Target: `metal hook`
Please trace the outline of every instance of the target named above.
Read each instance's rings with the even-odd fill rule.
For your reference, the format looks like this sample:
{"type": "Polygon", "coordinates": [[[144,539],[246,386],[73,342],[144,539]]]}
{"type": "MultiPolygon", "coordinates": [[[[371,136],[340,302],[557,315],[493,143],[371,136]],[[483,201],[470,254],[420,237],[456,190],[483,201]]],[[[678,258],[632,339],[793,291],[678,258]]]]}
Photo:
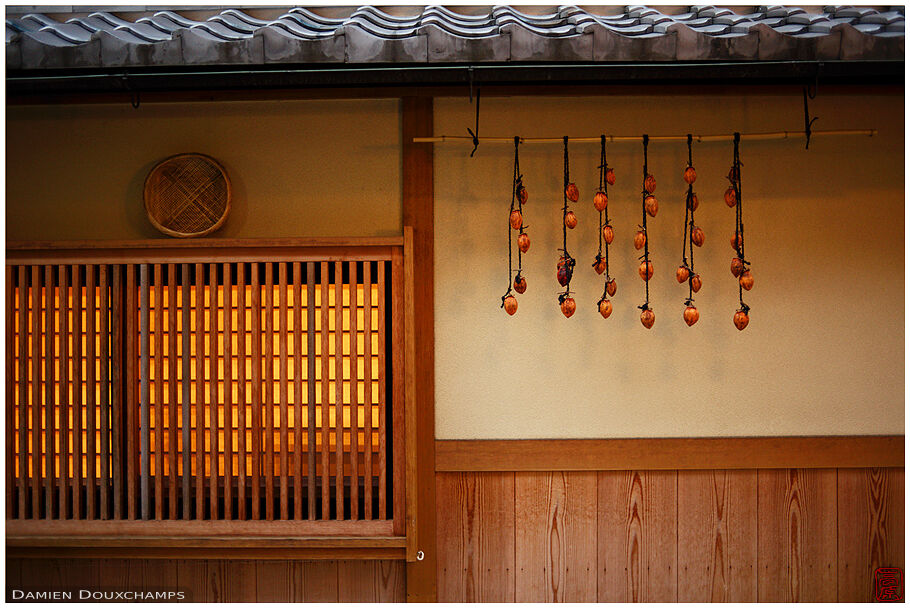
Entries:
{"type": "Polygon", "coordinates": [[[130,100],[131,104],[134,109],[138,109],[140,104],[140,94],[138,90],[134,89],[131,85],[130,81],[127,74],[123,74],[121,77],[121,80],[125,89],[130,93],[130,100]]]}

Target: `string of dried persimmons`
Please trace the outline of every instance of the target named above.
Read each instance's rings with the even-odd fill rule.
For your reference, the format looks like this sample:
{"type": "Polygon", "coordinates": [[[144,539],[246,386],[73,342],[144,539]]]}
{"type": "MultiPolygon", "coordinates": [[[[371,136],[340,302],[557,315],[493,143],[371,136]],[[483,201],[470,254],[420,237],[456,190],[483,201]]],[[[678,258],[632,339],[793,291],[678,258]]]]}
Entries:
{"type": "Polygon", "coordinates": [[[699,315],[698,310],[694,305],[693,294],[701,289],[701,280],[699,275],[695,273],[694,252],[694,246],[700,247],[704,244],[705,236],[703,230],[695,225],[694,213],[698,206],[698,199],[693,188],[697,175],[692,162],[692,134],[687,137],[688,161],[683,177],[688,186],[686,195],[682,265],[676,270],[676,277],[679,283],[689,282],[689,295],[685,302],[683,317],[687,325],[691,326],[698,321],[699,315]],[[685,257],[687,245],[689,249],[689,258],[685,257]]]}
{"type": "Polygon", "coordinates": [[[731,260],[731,273],[739,280],[739,292],[740,308],[734,313],[733,322],[737,329],[741,331],[748,325],[750,307],[744,303],[742,296],[743,289],[750,291],[755,283],[750,268],[750,263],[745,259],[742,214],[742,165],[739,155],[740,132],[734,133],[733,164],[728,175],[731,186],[725,194],[725,201],[727,205],[736,209],[736,219],[735,232],[731,240],[731,244],[736,252],[736,256],[731,260]]]}
{"type": "Polygon", "coordinates": [[[514,140],[515,152],[509,220],[508,242],[509,260],[509,268],[508,272],[509,284],[506,294],[502,298],[502,306],[510,316],[516,313],[518,306],[517,300],[512,294],[513,287],[518,294],[524,294],[527,288],[527,281],[522,275],[522,253],[527,253],[530,246],[530,239],[526,232],[526,227],[523,222],[523,205],[528,201],[528,193],[522,182],[523,175],[520,173],[519,154],[520,137],[516,136],[514,140]],[[513,281],[512,277],[512,230],[520,231],[517,238],[518,254],[518,269],[513,281]]]}
{"type": "Polygon", "coordinates": [[[649,240],[647,230],[647,216],[656,217],[658,209],[657,199],[653,194],[656,189],[656,179],[648,171],[648,159],[647,155],[649,138],[646,134],[642,136],[644,161],[643,166],[642,199],[642,222],[640,229],[635,238],[636,249],[641,249],[640,242],[644,249],[644,253],[641,257],[642,261],[639,267],[639,275],[645,282],[645,303],[639,307],[642,311],[640,316],[641,322],[645,328],[649,329],[654,325],[655,315],[649,304],[649,281],[654,271],[649,255],[649,240]]]}
{"type": "Polygon", "coordinates": [[[615,185],[615,173],[607,164],[606,157],[606,136],[601,134],[601,154],[599,168],[599,185],[594,197],[594,206],[600,215],[600,219],[598,235],[598,250],[593,266],[597,274],[604,274],[604,291],[598,303],[598,310],[604,319],[608,318],[612,312],[612,304],[607,296],[613,297],[616,292],[616,281],[610,276],[609,267],[609,245],[614,241],[614,232],[609,219],[607,185],[615,185]]]}
{"type": "Polygon", "coordinates": [[[568,144],[568,136],[564,136],[563,140],[564,146],[564,191],[563,220],[563,246],[561,250],[562,254],[557,264],[557,279],[560,285],[565,287],[565,292],[559,294],[558,299],[562,313],[568,318],[572,316],[576,309],[575,299],[571,297],[570,285],[576,261],[569,253],[567,247],[567,229],[574,229],[578,221],[574,212],[569,209],[568,201],[577,202],[579,197],[578,187],[570,179],[568,144]]]}

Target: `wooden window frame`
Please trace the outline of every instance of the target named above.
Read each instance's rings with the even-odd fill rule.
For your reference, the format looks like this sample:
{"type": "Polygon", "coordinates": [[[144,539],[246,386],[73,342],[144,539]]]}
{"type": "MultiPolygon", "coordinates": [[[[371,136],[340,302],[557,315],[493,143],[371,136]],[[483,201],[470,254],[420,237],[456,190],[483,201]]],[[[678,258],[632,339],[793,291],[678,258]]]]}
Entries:
{"type": "MultiPolygon", "coordinates": [[[[38,555],[48,553],[90,557],[166,557],[170,554],[220,557],[257,558],[281,558],[296,557],[336,559],[340,557],[379,559],[404,558],[417,519],[406,515],[406,497],[411,498],[416,479],[406,464],[415,435],[404,427],[413,416],[413,392],[406,389],[414,356],[406,356],[407,334],[413,335],[413,232],[407,226],[402,237],[350,238],[209,239],[121,241],[7,242],[7,287],[11,287],[10,265],[102,264],[177,263],[221,263],[227,261],[335,262],[351,260],[391,260],[391,306],[388,313],[401,320],[390,334],[392,365],[392,403],[388,404],[395,439],[391,465],[393,508],[393,519],[370,522],[332,521],[148,521],[127,519],[96,521],[48,520],[7,520],[7,544],[12,554],[38,555]]],[[[130,505],[130,513],[139,516],[137,505],[130,505]]],[[[135,355],[136,345],[125,345],[135,355]]],[[[8,355],[7,374],[13,364],[8,355]]],[[[136,302],[126,302],[127,309],[136,302]]]]}

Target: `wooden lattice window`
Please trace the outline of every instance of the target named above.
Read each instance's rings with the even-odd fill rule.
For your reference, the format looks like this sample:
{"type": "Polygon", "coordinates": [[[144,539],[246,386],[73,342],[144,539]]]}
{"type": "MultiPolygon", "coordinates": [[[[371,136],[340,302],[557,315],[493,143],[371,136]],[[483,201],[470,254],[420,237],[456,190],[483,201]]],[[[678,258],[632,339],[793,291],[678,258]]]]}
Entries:
{"type": "Polygon", "coordinates": [[[17,520],[146,520],[196,522],[219,520],[242,522],[294,520],[316,524],[310,533],[390,534],[403,528],[403,478],[393,465],[401,461],[401,354],[400,248],[384,247],[345,250],[320,257],[319,251],[256,251],[260,258],[185,250],[152,262],[125,260],[121,263],[7,264],[7,514],[17,520]]]}

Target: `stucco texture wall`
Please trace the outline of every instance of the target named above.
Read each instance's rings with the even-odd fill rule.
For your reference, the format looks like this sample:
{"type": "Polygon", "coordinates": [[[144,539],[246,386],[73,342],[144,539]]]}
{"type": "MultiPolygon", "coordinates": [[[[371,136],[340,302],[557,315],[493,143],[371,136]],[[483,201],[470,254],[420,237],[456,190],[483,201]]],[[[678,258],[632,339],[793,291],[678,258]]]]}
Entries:
{"type": "MultiPolygon", "coordinates": [[[[564,438],[888,434],[904,432],[904,101],[902,91],[822,90],[811,106],[816,129],[878,128],[877,137],[817,137],[807,152],[801,139],[742,143],[745,244],[755,275],[755,288],[743,298],[752,308],[750,326],[739,333],[731,321],[738,304],[737,283],[729,271],[735,212],[722,202],[733,151],[731,142],[695,144],[694,155],[700,204],[695,217],[708,236],[694,260],[705,285],[695,298],[702,318],[691,328],[681,319],[687,288],[674,280],[681,258],[684,192],[685,142],[650,144],[650,168],[658,182],[659,215],[648,222],[655,275],[650,286],[656,325],[648,332],[638,321],[645,290],[631,238],[641,220],[641,143],[614,143],[606,151],[618,181],[610,192],[610,214],[617,234],[611,252],[611,272],[619,283],[612,316],[604,321],[595,308],[604,284],[589,266],[597,249],[597,215],[591,200],[597,184],[598,144],[570,144],[572,177],[583,195],[574,207],[580,222],[567,241],[578,263],[572,286],[579,309],[571,320],[563,317],[557,304],[556,258],[561,239],[562,144],[528,144],[521,146],[521,167],[530,196],[524,213],[532,244],[523,262],[529,287],[512,319],[499,306],[507,285],[507,226],[513,155],[511,144],[482,144],[473,159],[468,145],[440,144],[435,149],[435,204],[436,438],[564,438]]],[[[480,123],[481,135],[542,137],[652,134],[757,132],[802,129],[802,96],[797,88],[785,91],[726,90],[718,94],[659,95],[629,92],[599,97],[484,97],[480,123]]],[[[461,134],[475,121],[468,99],[438,99],[435,106],[436,134],[461,134]]]]}
{"type": "Polygon", "coordinates": [[[135,110],[128,104],[8,106],[6,117],[6,237],[12,240],[73,240],[166,238],[149,223],[142,202],[143,182],[154,165],[168,156],[185,152],[202,152],[215,158],[227,169],[233,188],[232,210],[225,224],[210,237],[389,236],[401,234],[399,102],[392,100],[271,101],[170,103],[143,103],[135,110]]]}

